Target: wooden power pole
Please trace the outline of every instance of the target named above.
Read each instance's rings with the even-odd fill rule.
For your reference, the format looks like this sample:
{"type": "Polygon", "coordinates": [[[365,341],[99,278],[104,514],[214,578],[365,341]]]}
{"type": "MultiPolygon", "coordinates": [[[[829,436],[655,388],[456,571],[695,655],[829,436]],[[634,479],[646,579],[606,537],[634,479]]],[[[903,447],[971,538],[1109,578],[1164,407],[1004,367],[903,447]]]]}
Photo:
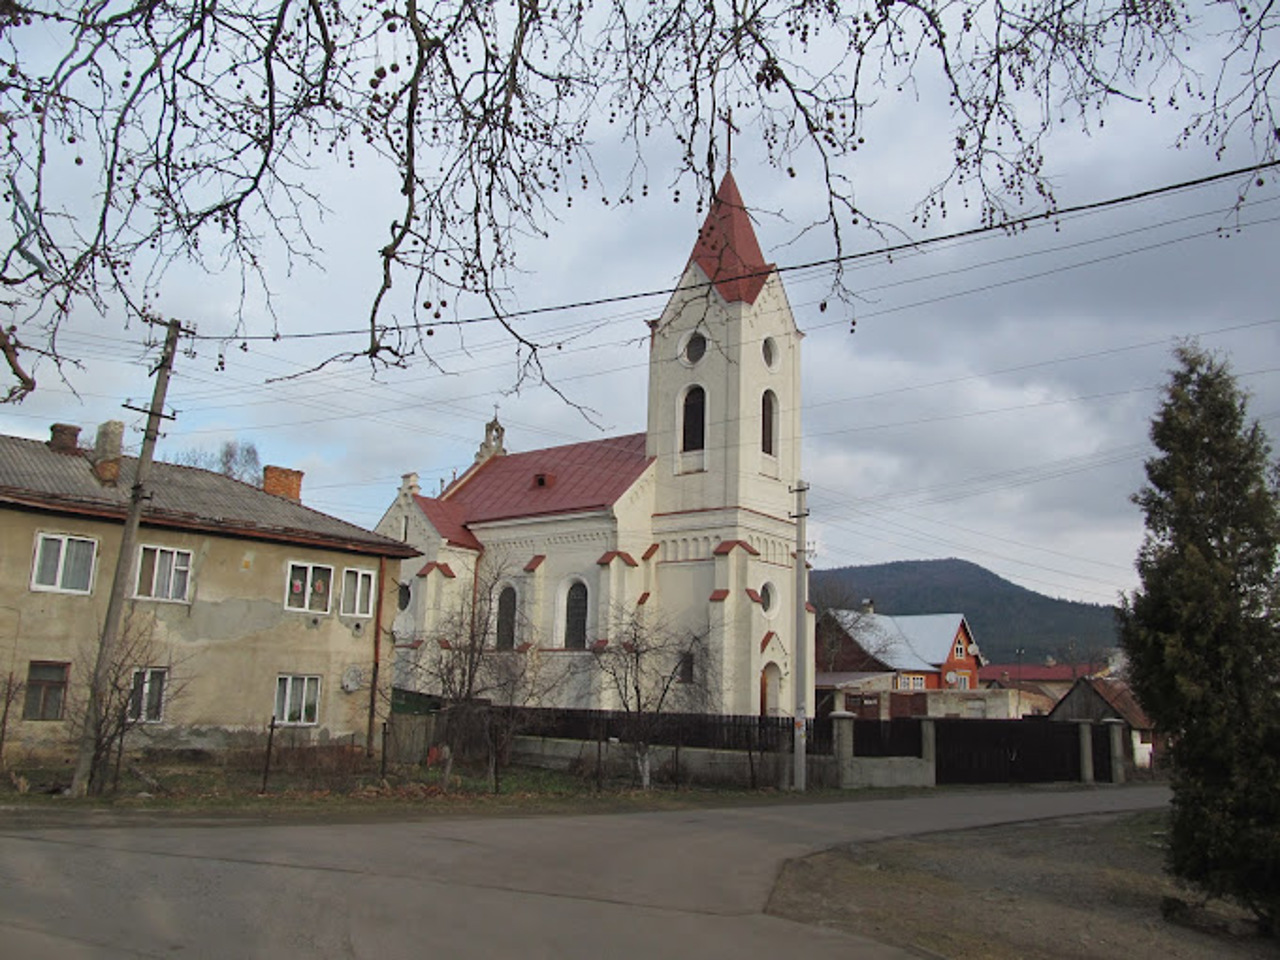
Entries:
{"type": "Polygon", "coordinates": [[[123,619],[125,597],[133,574],[135,547],[143,506],[147,497],[145,486],[150,471],[178,340],[182,329],[179,321],[168,321],[162,356],[156,372],[156,379],[141,450],[136,466],[129,506],[123,531],[89,693],[85,719],[71,789],[72,796],[85,796],[94,772],[94,761],[100,746],[103,702],[123,619]]]}

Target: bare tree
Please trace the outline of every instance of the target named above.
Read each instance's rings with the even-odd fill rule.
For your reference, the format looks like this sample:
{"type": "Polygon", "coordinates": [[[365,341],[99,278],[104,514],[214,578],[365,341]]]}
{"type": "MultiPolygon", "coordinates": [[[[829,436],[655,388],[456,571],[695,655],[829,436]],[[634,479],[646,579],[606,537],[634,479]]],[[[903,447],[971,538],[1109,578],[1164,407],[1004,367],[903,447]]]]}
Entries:
{"type": "Polygon", "coordinates": [[[173,455],[170,462],[180,465],[196,467],[221,474],[255,486],[262,486],[262,466],[256,446],[252,441],[226,440],[217,451],[197,448],[182,449],[173,455]]]}
{"type": "Polygon", "coordinates": [[[23,694],[26,685],[11,667],[0,682],[0,771],[5,770],[7,766],[5,759],[5,747],[11,710],[13,706],[23,694]]]}
{"type": "MultiPolygon", "coordinates": [[[[182,693],[186,681],[175,675],[177,665],[170,649],[157,638],[154,620],[133,608],[127,615],[106,673],[106,681],[99,697],[99,719],[93,744],[93,757],[86,791],[92,794],[104,794],[108,784],[117,785],[127,734],[139,725],[162,722],[182,693]]],[[[85,710],[72,699],[66,715],[73,718],[69,735],[72,743],[81,743],[85,710]]]]}
{"type": "Polygon", "coordinates": [[[400,666],[401,682],[441,697],[446,703],[444,716],[446,753],[443,781],[447,790],[455,757],[483,750],[490,787],[495,794],[501,790],[501,770],[512,740],[524,722],[523,707],[541,705],[566,678],[566,668],[543,658],[530,625],[513,602],[509,608],[502,594],[513,591],[504,561],[481,559],[476,573],[474,589],[424,637],[416,659],[400,666]]]}
{"type": "Polygon", "coordinates": [[[1073,679],[1082,676],[1092,676],[1103,670],[1110,663],[1116,648],[1109,648],[1095,642],[1082,642],[1072,636],[1054,648],[1048,660],[1071,667],[1073,679]]]}
{"type": "Polygon", "coordinates": [[[876,671],[888,668],[879,658],[887,653],[889,644],[875,625],[872,600],[859,594],[850,583],[835,577],[826,577],[811,583],[809,600],[815,609],[815,657],[818,672],[876,671]]]}
{"type": "Polygon", "coordinates": [[[1002,3],[995,0],[832,3],[657,0],[651,3],[464,0],[434,4],[400,0],[355,5],[329,0],[132,3],[6,0],[0,4],[0,146],[5,156],[7,223],[0,274],[18,321],[0,332],[12,403],[35,389],[32,360],[73,361],[56,339],[64,318],[87,308],[150,320],[166,269],[177,261],[240,272],[240,319],[272,309],[267,264],[321,258],[310,232],[324,208],[316,175],[328,165],[376,165],[399,187],[400,200],[368,265],[377,282],[367,316],[368,341],[348,354],[380,366],[426,353],[432,327],[459,322],[457,298],[491,313],[518,346],[519,377],[541,377],[540,344],[511,323],[502,303],[519,236],[547,236],[560,206],[576,196],[623,207],[654,193],[679,198],[683,187],[704,198],[724,160],[729,125],[751,130],[777,169],[815,171],[828,196],[824,220],[839,254],[847,231],[870,216],[855,196],[851,161],[866,139],[871,108],[905,89],[949,112],[950,150],[938,182],[921,184],[920,218],[945,213],[949,197],[980,207],[984,222],[1003,223],[1015,204],[1053,204],[1042,146],[1048,132],[1069,119],[1086,130],[1102,122],[1101,108],[1116,99],[1187,113],[1182,137],[1219,153],[1241,139],[1264,161],[1277,152],[1275,103],[1280,66],[1272,39],[1280,14],[1269,2],[1207,3],[1201,17],[1179,0],[1002,3]],[[603,178],[597,162],[622,147],[621,175],[603,178]]]}
{"type": "Polygon", "coordinates": [[[608,638],[591,645],[592,663],[602,680],[604,688],[626,716],[627,738],[632,747],[636,774],[642,788],[648,791],[652,782],[651,747],[674,713],[705,712],[715,709],[715,670],[706,633],[679,628],[637,606],[614,610],[608,638]]]}

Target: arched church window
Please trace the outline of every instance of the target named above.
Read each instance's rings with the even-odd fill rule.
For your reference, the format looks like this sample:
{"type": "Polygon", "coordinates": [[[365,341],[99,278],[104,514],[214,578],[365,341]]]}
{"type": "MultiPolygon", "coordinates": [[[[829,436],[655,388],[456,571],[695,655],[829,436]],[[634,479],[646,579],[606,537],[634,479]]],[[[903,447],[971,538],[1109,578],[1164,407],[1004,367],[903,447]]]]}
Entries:
{"type": "Polygon", "coordinates": [[[776,346],[773,338],[765,338],[761,345],[762,358],[767,368],[773,369],[776,361],[776,346]]]}
{"type": "Polygon", "coordinates": [[[572,584],[567,592],[565,611],[565,645],[567,649],[586,650],[588,594],[586,585],[579,581],[572,584]]]}
{"type": "Polygon", "coordinates": [[[497,630],[496,645],[499,650],[513,650],[515,645],[515,629],[517,596],[515,588],[511,586],[506,586],[501,591],[498,598],[497,619],[497,630]]]}
{"type": "Polygon", "coordinates": [[[681,451],[686,452],[703,450],[705,445],[705,413],[706,401],[704,388],[695,385],[688,390],[683,401],[682,422],[682,440],[681,451]]]}
{"type": "Polygon", "coordinates": [[[777,402],[775,394],[770,390],[766,390],[762,397],[761,417],[762,421],[761,449],[766,455],[776,456],[777,414],[777,402]]]}

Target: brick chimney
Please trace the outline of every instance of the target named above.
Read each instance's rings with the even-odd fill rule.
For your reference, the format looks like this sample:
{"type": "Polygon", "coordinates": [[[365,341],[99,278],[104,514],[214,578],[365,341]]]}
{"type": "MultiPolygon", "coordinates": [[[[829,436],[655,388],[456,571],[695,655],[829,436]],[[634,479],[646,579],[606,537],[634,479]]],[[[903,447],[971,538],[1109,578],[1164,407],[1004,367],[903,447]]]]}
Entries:
{"type": "Polygon", "coordinates": [[[66,454],[75,454],[79,453],[78,439],[81,428],[76,425],[61,423],[56,423],[51,426],[51,435],[48,445],[50,449],[56,452],[66,454]]]}
{"type": "Polygon", "coordinates": [[[122,451],[124,425],[122,421],[110,420],[99,425],[96,437],[93,459],[93,471],[99,482],[108,485],[115,485],[119,479],[122,451]]]}
{"type": "Polygon", "coordinates": [[[300,471],[269,465],[264,467],[263,474],[263,490],[267,493],[296,502],[300,502],[300,492],[304,473],[300,471]]]}

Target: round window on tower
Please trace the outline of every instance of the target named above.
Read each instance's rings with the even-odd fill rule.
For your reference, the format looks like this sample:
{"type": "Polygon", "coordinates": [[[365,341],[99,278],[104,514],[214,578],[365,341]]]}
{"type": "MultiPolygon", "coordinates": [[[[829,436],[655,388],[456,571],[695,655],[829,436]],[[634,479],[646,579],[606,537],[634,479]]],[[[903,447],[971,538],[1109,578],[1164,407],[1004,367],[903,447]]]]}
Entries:
{"type": "Polygon", "coordinates": [[[682,355],[685,361],[691,365],[698,363],[705,354],[707,345],[706,337],[701,332],[695,331],[686,339],[682,355]]]}
{"type": "Polygon", "coordinates": [[[777,357],[777,350],[775,342],[772,338],[765,338],[762,344],[762,357],[766,367],[771,370],[775,368],[777,357]]]}
{"type": "Polygon", "coordinates": [[[767,582],[762,585],[759,592],[761,608],[765,615],[770,617],[776,612],[777,598],[776,589],[771,582],[767,582]]]}

